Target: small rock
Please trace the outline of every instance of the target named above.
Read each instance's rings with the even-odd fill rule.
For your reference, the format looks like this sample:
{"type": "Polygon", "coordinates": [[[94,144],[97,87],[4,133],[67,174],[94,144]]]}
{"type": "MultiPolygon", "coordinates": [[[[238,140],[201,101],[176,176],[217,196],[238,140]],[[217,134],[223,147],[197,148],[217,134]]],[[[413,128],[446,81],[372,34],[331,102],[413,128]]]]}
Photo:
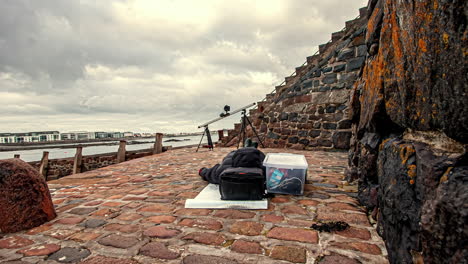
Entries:
{"type": "Polygon", "coordinates": [[[138,239],[137,239],[133,237],[127,237],[119,235],[113,234],[108,236],[107,236],[99,240],[98,243],[102,245],[114,247],[119,248],[129,248],[133,246],[138,243],[138,239]]]}
{"type": "Polygon", "coordinates": [[[32,240],[27,239],[20,236],[13,236],[11,237],[5,238],[0,240],[0,248],[6,249],[10,249],[21,248],[27,246],[28,246],[34,243],[32,240]]]}
{"type": "Polygon", "coordinates": [[[22,254],[26,256],[40,256],[49,255],[59,250],[60,250],[61,246],[56,244],[44,244],[42,245],[33,247],[17,251],[17,253],[22,254]]]}
{"type": "Polygon", "coordinates": [[[138,264],[138,262],[130,259],[124,259],[116,258],[101,256],[96,256],[83,261],[79,263],[82,264],[138,264]]]}
{"type": "Polygon", "coordinates": [[[321,259],[318,263],[323,264],[334,264],[338,263],[343,264],[357,264],[361,263],[356,260],[344,256],[338,255],[329,255],[331,256],[326,256],[321,259]]]}
{"type": "Polygon", "coordinates": [[[170,238],[178,235],[180,232],[179,230],[169,229],[163,226],[154,226],[144,231],[144,235],[151,237],[164,238],[170,238]]]}
{"type": "Polygon", "coordinates": [[[77,248],[65,247],[51,255],[48,259],[63,263],[76,263],[90,255],[91,253],[88,249],[84,248],[77,248]]]}
{"type": "Polygon", "coordinates": [[[208,233],[194,232],[196,233],[191,233],[183,237],[183,239],[188,240],[194,240],[195,242],[210,245],[220,245],[225,241],[225,237],[224,236],[219,234],[208,233]]]}
{"type": "Polygon", "coordinates": [[[305,249],[301,247],[283,246],[275,246],[272,251],[270,255],[272,258],[277,259],[284,260],[296,263],[305,263],[306,261],[306,251],[305,249]]]}
{"type": "Polygon", "coordinates": [[[147,244],[140,249],[139,253],[143,255],[161,259],[174,259],[179,258],[180,254],[170,250],[162,243],[158,242],[152,242],[147,244]]]}
{"type": "Polygon", "coordinates": [[[260,234],[263,229],[263,225],[259,223],[255,222],[245,221],[236,221],[231,227],[229,232],[233,233],[250,236],[255,236],[260,234]]]}
{"type": "Polygon", "coordinates": [[[283,240],[296,241],[303,242],[312,243],[316,244],[318,241],[318,236],[316,231],[301,229],[296,228],[274,227],[273,229],[268,232],[267,237],[272,238],[283,240]]]}
{"type": "Polygon", "coordinates": [[[254,242],[243,240],[237,240],[232,244],[231,249],[232,250],[240,253],[257,254],[262,254],[262,248],[258,242],[254,242]]]}
{"type": "Polygon", "coordinates": [[[87,220],[83,223],[80,225],[88,228],[94,228],[99,227],[107,223],[106,221],[99,219],[91,219],[87,220]]]}
{"type": "Polygon", "coordinates": [[[199,255],[192,255],[185,257],[182,262],[182,264],[237,264],[238,262],[234,260],[227,259],[222,257],[211,256],[199,255]]]}

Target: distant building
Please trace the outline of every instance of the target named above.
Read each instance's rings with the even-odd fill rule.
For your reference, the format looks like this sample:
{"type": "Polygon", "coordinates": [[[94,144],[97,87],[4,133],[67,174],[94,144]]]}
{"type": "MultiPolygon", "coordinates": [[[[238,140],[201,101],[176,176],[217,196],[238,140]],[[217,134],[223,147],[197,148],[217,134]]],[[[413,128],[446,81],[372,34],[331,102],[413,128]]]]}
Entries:
{"type": "Polygon", "coordinates": [[[105,132],[95,132],[95,138],[101,139],[106,138],[111,138],[113,137],[112,134],[113,133],[105,132]]]}
{"type": "Polygon", "coordinates": [[[134,136],[133,132],[123,132],[123,137],[133,137],[134,136]]]}
{"type": "Polygon", "coordinates": [[[55,141],[60,139],[60,135],[59,131],[41,131],[39,132],[16,133],[0,133],[0,143],[13,143],[34,142],[42,142],[55,141]]]}
{"type": "Polygon", "coordinates": [[[61,133],[60,136],[61,140],[84,140],[95,139],[95,132],[79,131],[75,131],[73,132],[61,133]]]}

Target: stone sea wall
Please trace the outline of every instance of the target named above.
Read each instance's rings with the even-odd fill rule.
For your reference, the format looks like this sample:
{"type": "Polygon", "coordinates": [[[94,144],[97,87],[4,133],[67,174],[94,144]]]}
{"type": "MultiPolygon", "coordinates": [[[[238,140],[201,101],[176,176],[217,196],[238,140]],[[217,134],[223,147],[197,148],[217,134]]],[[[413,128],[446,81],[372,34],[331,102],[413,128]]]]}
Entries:
{"type": "MultiPolygon", "coordinates": [[[[264,101],[258,103],[258,108],[250,110],[250,119],[267,147],[302,149],[348,149],[351,136],[351,122],[348,116],[349,95],[352,87],[364,63],[367,50],[364,40],[366,24],[366,8],[360,9],[360,15],[357,19],[346,22],[346,26],[343,30],[332,34],[330,42],[319,46],[318,54],[308,57],[306,65],[296,68],[294,76],[286,77],[284,84],[276,87],[274,93],[267,95],[264,101]]],[[[236,124],[233,130],[228,131],[228,136],[223,139],[223,145],[230,146],[237,144],[237,135],[241,124],[236,124]]],[[[252,131],[248,130],[248,135],[253,136],[252,131]]]]}
{"type": "MultiPolygon", "coordinates": [[[[69,175],[73,173],[74,158],[55,159],[48,160],[48,167],[46,170],[46,179],[51,180],[63,177],[69,175]]],[[[114,164],[118,163],[117,158],[117,152],[113,153],[109,153],[92,155],[82,157],[82,161],[81,172],[84,172],[108,166],[114,164]]],[[[126,153],[126,161],[146,156],[153,155],[153,149],[142,149],[144,150],[128,151],[126,153]]],[[[39,169],[41,162],[37,161],[28,163],[34,167],[34,168],[39,169]]]]}

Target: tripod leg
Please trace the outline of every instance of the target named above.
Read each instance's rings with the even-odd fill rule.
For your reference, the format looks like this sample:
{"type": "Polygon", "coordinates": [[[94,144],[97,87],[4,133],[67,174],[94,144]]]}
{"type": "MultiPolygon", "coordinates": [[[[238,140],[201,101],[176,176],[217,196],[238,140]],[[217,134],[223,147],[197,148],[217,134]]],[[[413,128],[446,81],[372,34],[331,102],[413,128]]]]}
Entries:
{"type": "Polygon", "coordinates": [[[208,125],[205,130],[206,134],[207,134],[207,138],[208,142],[209,150],[213,150],[213,144],[210,131],[209,132],[208,125]]]}
{"type": "Polygon", "coordinates": [[[205,129],[204,131],[201,138],[196,151],[197,153],[199,149],[203,139],[204,135],[206,131],[205,129]]]}
{"type": "Polygon", "coordinates": [[[257,132],[255,128],[252,124],[249,118],[247,116],[246,118],[247,120],[249,125],[250,125],[254,133],[258,139],[263,148],[265,148],[265,147],[257,132]]]}
{"type": "Polygon", "coordinates": [[[239,148],[241,140],[244,140],[245,138],[245,118],[243,114],[242,116],[241,127],[239,131],[238,137],[238,141],[237,148],[239,148]]]}

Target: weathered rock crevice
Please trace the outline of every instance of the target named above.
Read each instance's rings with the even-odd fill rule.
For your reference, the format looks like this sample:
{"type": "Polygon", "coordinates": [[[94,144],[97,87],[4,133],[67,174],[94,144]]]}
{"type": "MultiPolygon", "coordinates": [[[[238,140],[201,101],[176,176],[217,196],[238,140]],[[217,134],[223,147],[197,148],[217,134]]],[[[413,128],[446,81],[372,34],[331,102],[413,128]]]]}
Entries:
{"type": "Polygon", "coordinates": [[[468,86],[466,57],[468,36],[466,14],[468,9],[466,1],[412,1],[398,2],[386,0],[369,1],[366,40],[368,55],[365,65],[353,89],[351,104],[351,113],[353,124],[353,135],[349,158],[348,180],[358,179],[359,185],[359,199],[369,210],[377,221],[379,232],[385,240],[391,263],[461,263],[468,258],[466,243],[458,244],[454,241],[467,241],[468,209],[463,204],[468,204],[466,147],[468,136],[467,118],[468,86]]]}

